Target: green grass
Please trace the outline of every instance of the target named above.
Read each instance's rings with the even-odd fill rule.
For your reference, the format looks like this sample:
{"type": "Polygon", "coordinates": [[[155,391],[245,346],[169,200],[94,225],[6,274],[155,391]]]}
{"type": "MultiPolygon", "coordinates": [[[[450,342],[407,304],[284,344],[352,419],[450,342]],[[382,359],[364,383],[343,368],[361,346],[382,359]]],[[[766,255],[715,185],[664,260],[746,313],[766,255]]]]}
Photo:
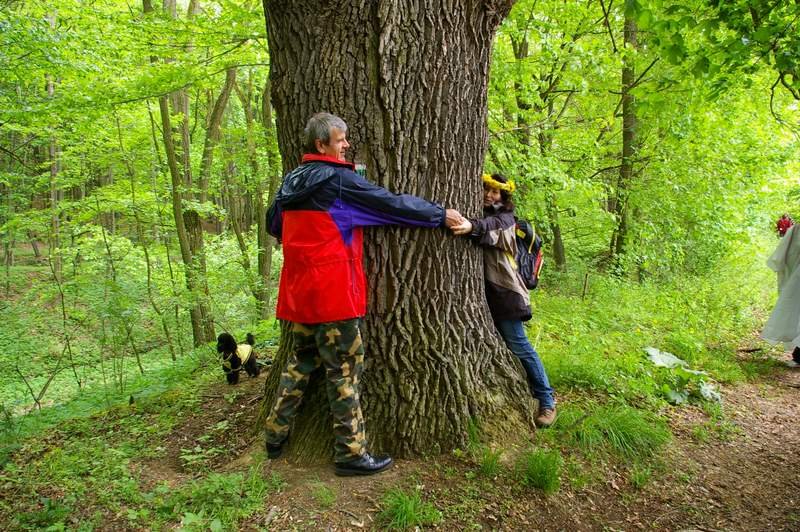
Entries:
{"type": "Polygon", "coordinates": [[[336,492],[328,486],[320,482],[315,484],[312,489],[312,495],[322,509],[326,509],[332,507],[337,498],[336,492]]]}
{"type": "Polygon", "coordinates": [[[153,496],[157,514],[167,522],[179,516],[182,526],[198,530],[206,530],[216,528],[235,529],[238,520],[262,508],[266,495],[280,491],[286,484],[277,472],[265,477],[260,468],[252,468],[249,473],[211,473],[206,477],[189,483],[176,491],[162,485],[154,491],[153,496]]]}
{"type": "Polygon", "coordinates": [[[586,468],[581,465],[574,457],[568,457],[565,464],[565,472],[569,481],[570,486],[575,490],[582,490],[596,480],[600,469],[586,468]]]}
{"type": "MultiPolygon", "coordinates": [[[[507,476],[549,494],[559,490],[562,478],[576,490],[601,480],[606,462],[627,463],[630,486],[640,490],[652,481],[658,454],[671,439],[667,424],[656,413],[665,406],[664,384],[674,384],[674,374],[653,367],[642,350],[648,345],[672,352],[721,383],[743,382],[775,367],[769,360],[738,361],[734,347],[758,325],[753,310],[766,308],[768,288],[742,291],[740,265],[735,264],[707,278],[683,278],[667,284],[640,284],[594,275],[586,299],[580,299],[581,274],[554,274],[553,288],[534,292],[535,317],[527,332],[541,354],[554,388],[566,398],[559,405],[559,417],[552,429],[535,434],[539,449],[523,453],[507,476]]],[[[70,371],[60,373],[44,400],[54,397],[58,405],[22,417],[10,415],[30,402],[12,375],[0,392],[0,485],[16,485],[21,503],[0,499],[0,515],[15,515],[11,528],[40,529],[66,527],[78,515],[87,528],[108,526],[110,518],[127,520],[128,528],[234,529],[245,516],[264,507],[264,500],[285,484],[280,477],[264,476],[259,464],[244,472],[219,474],[208,471],[208,462],[225,449],[192,443],[174,451],[194,480],[170,486],[144,487],[136,469],[147,459],[164,458],[163,438],[203,405],[199,393],[205,384],[220,378],[214,355],[206,346],[172,363],[163,347],[143,355],[147,373],[142,377],[129,357],[121,374],[123,386],[103,378],[98,367],[82,368],[85,389],[78,391],[70,371]],[[127,406],[131,394],[135,405],[127,406]]],[[[461,502],[444,510],[449,518],[472,519],[484,486],[503,474],[502,449],[487,447],[477,420],[470,421],[467,431],[467,450],[453,453],[470,461],[470,471],[445,469],[455,492],[463,494],[461,502]]],[[[390,528],[412,528],[442,523],[442,513],[417,490],[394,489],[386,493],[381,503],[380,524],[390,528]]],[[[701,403],[710,420],[692,430],[697,441],[733,439],[739,431],[717,403],[701,403]]],[[[0,311],[0,318],[13,320],[20,331],[33,324],[59,331],[58,322],[44,320],[38,308],[53,300],[31,294],[18,309],[0,311]]],[[[311,495],[323,510],[337,504],[337,492],[320,482],[311,486],[311,495]]],[[[261,322],[255,330],[259,341],[274,342],[277,331],[274,320],[261,322]]],[[[46,378],[46,361],[34,359],[29,369],[37,386],[46,378]]],[[[748,284],[772,288],[773,278],[756,271],[748,284]]],[[[98,349],[88,341],[75,340],[79,349],[98,349]]],[[[223,423],[208,427],[207,435],[227,429],[223,423]]],[[[231,390],[224,398],[233,403],[240,390],[231,390]]],[[[233,314],[223,320],[242,321],[233,314]]]]}
{"type": "Polygon", "coordinates": [[[637,465],[633,467],[630,473],[630,481],[632,486],[636,489],[641,489],[645,487],[651,479],[652,475],[652,471],[648,466],[637,465]]]}
{"type": "Polygon", "coordinates": [[[478,522],[478,517],[481,513],[486,502],[486,490],[497,486],[494,482],[487,480],[483,483],[471,481],[446,483],[446,487],[436,491],[437,500],[441,500],[441,505],[443,509],[443,519],[445,523],[457,522],[466,529],[474,528],[478,530],[483,529],[478,522]],[[491,483],[487,488],[486,483],[491,483]]]}
{"type": "Polygon", "coordinates": [[[219,378],[216,366],[211,364],[211,356],[204,347],[199,349],[197,355],[184,357],[173,363],[165,352],[158,352],[161,358],[148,368],[144,375],[133,374],[129,378],[125,390],[120,390],[113,385],[104,386],[96,384],[76,394],[70,390],[63,402],[53,407],[31,412],[24,416],[0,417],[0,466],[7,459],[10,453],[19,448],[23,440],[75,420],[84,420],[104,412],[114,412],[118,407],[127,412],[130,399],[134,399],[134,409],[147,409],[154,404],[160,404],[165,398],[169,408],[159,410],[158,413],[177,412],[199,405],[199,401],[193,394],[180,392],[185,384],[190,391],[219,378]],[[174,405],[168,404],[176,401],[174,405]]]}
{"type": "MultiPolygon", "coordinates": [[[[264,475],[258,463],[245,472],[200,475],[188,484],[144,489],[139,471],[150,460],[161,460],[165,453],[164,440],[186,416],[190,416],[202,406],[201,390],[208,378],[218,378],[216,366],[205,375],[203,366],[188,362],[182,365],[171,365],[160,372],[147,374],[133,405],[129,405],[126,396],[116,396],[112,407],[106,407],[109,396],[97,389],[59,409],[51,409],[25,417],[26,432],[15,439],[15,454],[7,456],[0,472],[0,485],[14,485],[17,499],[12,504],[10,499],[0,498],[0,515],[12,529],[62,529],[78,514],[86,527],[104,528],[112,516],[123,516],[132,528],[170,528],[180,525],[186,529],[235,528],[238,520],[263,507],[263,497],[282,488],[284,481],[275,475],[264,475]],[[172,378],[171,388],[156,381],[172,378]]],[[[208,450],[187,449],[181,453],[185,467],[204,472],[208,450]]],[[[225,429],[225,421],[209,427],[210,434],[225,429]]],[[[215,454],[223,451],[212,448],[215,454]]]]}
{"type": "Polygon", "coordinates": [[[706,443],[710,441],[710,433],[706,426],[698,425],[693,427],[691,433],[693,438],[697,441],[701,443],[706,443]]]}
{"type": "Polygon", "coordinates": [[[538,449],[526,452],[520,457],[517,466],[517,472],[520,481],[524,486],[531,487],[542,490],[547,496],[556,492],[560,489],[561,481],[560,477],[563,464],[563,460],[559,451],[555,450],[541,449],[538,449]]]}
{"type": "Polygon", "coordinates": [[[562,409],[554,430],[563,432],[566,438],[577,447],[587,452],[610,451],[626,459],[648,457],[658,452],[671,438],[671,434],[665,422],[649,412],[626,406],[596,406],[589,412],[577,407],[567,407],[562,409]]]}
{"type": "Polygon", "coordinates": [[[741,428],[729,420],[725,413],[723,406],[717,403],[708,403],[703,405],[704,412],[709,416],[709,420],[703,425],[693,428],[693,436],[700,441],[707,441],[713,437],[721,441],[731,441],[742,433],[741,428]]]}
{"type": "Polygon", "coordinates": [[[476,417],[469,420],[467,428],[467,434],[468,438],[467,447],[467,451],[471,454],[476,454],[482,449],[481,434],[481,427],[476,417]]]}
{"type": "Polygon", "coordinates": [[[503,453],[502,449],[493,449],[485,447],[480,455],[479,468],[481,475],[490,478],[494,478],[500,473],[502,466],[500,460],[503,453]]]}
{"type": "Polygon", "coordinates": [[[636,283],[594,273],[590,275],[590,291],[581,299],[583,272],[563,274],[551,271],[545,290],[533,292],[534,318],[529,324],[528,335],[535,342],[555,390],[562,393],[567,391],[584,392],[619,398],[653,412],[665,401],[664,384],[671,385],[674,378],[669,371],[657,368],[648,361],[643,350],[647,345],[671,352],[686,361],[692,368],[708,372],[713,380],[724,383],[741,382],[769,371],[773,364],[766,362],[742,362],[736,358],[736,348],[759,324],[764,312],[772,304],[774,277],[760,262],[753,268],[756,258],[751,254],[726,259],[725,265],[706,277],[675,277],[672,281],[661,283],[636,283]],[[742,278],[748,279],[746,290],[742,285],[742,278]]]}
{"type": "Polygon", "coordinates": [[[186,409],[169,402],[169,395],[163,402],[149,405],[154,409],[141,408],[136,415],[110,412],[108,416],[73,420],[46,438],[29,438],[14,461],[7,462],[0,474],[0,482],[15,482],[20,499],[10,506],[8,502],[0,501],[0,514],[12,519],[8,524],[11,528],[60,529],[76,515],[92,510],[94,516],[85,524],[102,528],[110,517],[123,515],[131,528],[148,528],[158,525],[168,529],[180,523],[185,528],[206,530],[219,524],[222,528],[235,529],[238,520],[262,508],[265,496],[282,489],[286,482],[276,474],[264,475],[261,464],[256,462],[247,472],[211,473],[179,486],[163,484],[150,491],[144,489],[138,472],[147,459],[160,459],[164,451],[160,445],[166,432],[172,427],[176,412],[167,413],[168,408],[186,409]],[[23,456],[36,457],[26,464],[23,456]]]}
{"type": "Polygon", "coordinates": [[[442,519],[442,513],[432,503],[423,501],[420,488],[415,489],[409,492],[399,488],[395,488],[388,491],[382,498],[382,509],[378,516],[379,521],[387,528],[403,530],[418,526],[434,525],[440,523],[442,519]]]}

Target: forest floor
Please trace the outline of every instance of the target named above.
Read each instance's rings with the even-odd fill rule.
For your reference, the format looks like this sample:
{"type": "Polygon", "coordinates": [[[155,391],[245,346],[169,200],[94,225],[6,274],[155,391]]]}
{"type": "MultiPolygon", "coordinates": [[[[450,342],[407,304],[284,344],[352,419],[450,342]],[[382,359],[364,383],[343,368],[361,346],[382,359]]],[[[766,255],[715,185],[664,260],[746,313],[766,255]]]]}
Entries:
{"type": "MultiPolygon", "coordinates": [[[[12,513],[0,514],[1,529],[79,529],[112,530],[173,529],[179,522],[185,530],[215,529],[206,517],[185,510],[202,501],[217,508],[251,504],[234,522],[237,530],[341,530],[384,529],[399,514],[420,518],[424,528],[463,530],[800,530],[800,370],[778,365],[763,356],[742,352],[739,359],[771,366],[765,373],[741,384],[722,386],[723,408],[715,410],[696,406],[668,407],[660,413],[667,419],[674,437],[654,458],[638,465],[612,454],[587,455],[558,440],[560,428],[535,433],[532,445],[560,446],[566,465],[559,472],[561,487],[551,495],[522,484],[514,469],[516,446],[503,441],[501,463],[488,475],[476,455],[465,451],[426,459],[398,460],[393,470],[367,478],[336,478],[331,464],[309,465],[296,463],[290,454],[275,461],[265,460],[262,438],[251,436],[267,373],[230,388],[218,374],[179,400],[167,393],[156,403],[127,405],[80,423],[63,425],[28,443],[14,457],[15,468],[0,475],[0,503],[12,513]],[[255,470],[263,493],[247,503],[237,487],[228,490],[226,477],[255,470]],[[387,512],[387,494],[394,490],[408,496],[404,507],[387,512]],[[103,449],[132,457],[93,464],[103,449]],[[159,418],[175,420],[165,433],[157,429],[159,418]],[[46,459],[50,465],[37,471],[26,465],[46,459]],[[63,470],[57,482],[45,480],[58,468],[63,470]],[[69,511],[60,509],[55,501],[69,501],[69,511]],[[149,438],[138,452],[129,447],[149,438]]],[[[576,396],[560,396],[562,406],[582,400],[576,396]]]]}
{"type": "MultiPolygon", "coordinates": [[[[242,529],[307,530],[348,530],[381,528],[387,523],[379,516],[384,492],[395,487],[419,492],[422,500],[429,501],[443,514],[435,528],[447,530],[482,529],[528,530],[681,530],[800,530],[800,370],[786,367],[751,382],[722,388],[725,420],[715,423],[704,410],[690,405],[666,411],[674,438],[646,481],[632,481],[626,465],[609,461],[597,464],[598,475],[591,479],[570,479],[552,496],[520,485],[503,473],[491,479],[475,473],[475,464],[461,456],[447,456],[423,460],[398,460],[393,470],[368,478],[341,478],[334,476],[332,465],[310,467],[292,462],[291,457],[265,463],[267,474],[277,472],[286,483],[280,491],[269,496],[264,508],[238,524],[242,529]]],[[[239,457],[233,461],[218,459],[213,468],[226,471],[242,468],[263,452],[261,438],[248,441],[243,437],[253,419],[264,381],[246,378],[238,388],[234,404],[225,396],[230,390],[221,383],[202,393],[207,399],[202,416],[195,416],[172,432],[168,449],[186,448],[209,427],[226,419],[235,421],[229,442],[216,441],[239,457]]],[[[175,451],[164,458],[139,464],[149,484],[183,482],[186,476],[175,451]]]]}

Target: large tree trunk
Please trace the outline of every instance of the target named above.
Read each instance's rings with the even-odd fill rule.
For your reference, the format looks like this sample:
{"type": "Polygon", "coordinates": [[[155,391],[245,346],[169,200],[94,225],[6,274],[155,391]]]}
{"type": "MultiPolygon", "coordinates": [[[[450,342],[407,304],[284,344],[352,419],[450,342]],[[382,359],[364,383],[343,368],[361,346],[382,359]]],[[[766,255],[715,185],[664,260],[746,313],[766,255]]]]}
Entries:
{"type": "MultiPolygon", "coordinates": [[[[278,122],[279,142],[285,171],[296,165],[301,154],[300,133],[310,115],[324,109],[346,119],[354,160],[367,164],[367,178],[394,191],[418,194],[474,217],[480,215],[481,174],[487,141],[487,86],[490,55],[494,31],[514,1],[463,0],[446,6],[432,0],[341,3],[264,0],[271,57],[272,95],[278,122]]],[[[482,252],[465,238],[454,238],[444,230],[368,229],[365,252],[370,301],[365,328],[366,364],[362,395],[371,450],[387,450],[399,456],[439,452],[466,444],[468,424],[475,418],[488,432],[531,428],[535,405],[524,383],[522,369],[498,340],[484,299],[482,252]]],[[[292,430],[292,451],[303,459],[330,457],[332,437],[326,402],[317,385],[292,430]]],[[[268,379],[261,420],[272,403],[278,375],[275,370],[268,379]]],[[[275,365],[280,370],[290,346],[285,334],[275,365]]]]}

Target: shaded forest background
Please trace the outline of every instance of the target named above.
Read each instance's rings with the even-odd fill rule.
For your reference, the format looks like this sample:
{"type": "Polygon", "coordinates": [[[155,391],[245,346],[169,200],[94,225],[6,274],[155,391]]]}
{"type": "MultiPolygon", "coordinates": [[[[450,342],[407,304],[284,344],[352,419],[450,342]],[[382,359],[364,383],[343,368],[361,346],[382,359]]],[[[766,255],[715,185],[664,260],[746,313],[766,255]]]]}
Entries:
{"type": "MultiPolygon", "coordinates": [[[[280,331],[272,316],[281,252],[263,231],[263,215],[282,174],[268,79],[269,57],[260,2],[165,1],[157,6],[146,0],[141,5],[122,2],[3,2],[0,20],[0,234],[3,247],[2,299],[0,303],[1,405],[8,417],[67,401],[96,386],[125,396],[134,377],[187,359],[206,363],[214,357],[206,345],[222,329],[241,335],[252,329],[265,347],[276,343],[280,331]]],[[[772,296],[760,264],[773,243],[772,222],[797,202],[798,96],[795,8],[788,1],[752,10],[701,2],[524,1],[518,2],[496,36],[490,80],[487,172],[503,172],[518,182],[518,213],[532,220],[544,238],[548,255],[541,291],[542,321],[533,326],[558,336],[558,313],[548,315],[546,299],[603,286],[642,287],[654,294],[672,294],[671,288],[707,286],[712,302],[697,301],[710,330],[718,320],[738,318],[752,305],[764,307],[772,296]]]]}

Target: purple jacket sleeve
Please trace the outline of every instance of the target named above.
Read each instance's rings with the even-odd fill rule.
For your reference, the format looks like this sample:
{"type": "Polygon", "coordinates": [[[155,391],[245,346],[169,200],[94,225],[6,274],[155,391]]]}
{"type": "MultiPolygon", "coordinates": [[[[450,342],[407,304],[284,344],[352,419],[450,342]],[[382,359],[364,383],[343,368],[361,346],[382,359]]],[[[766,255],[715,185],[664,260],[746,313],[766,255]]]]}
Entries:
{"type": "Polygon", "coordinates": [[[282,210],[279,203],[274,200],[272,204],[269,208],[266,216],[267,218],[267,232],[280,241],[282,236],[282,210]]]}
{"type": "Polygon", "coordinates": [[[395,194],[381,187],[371,183],[354,172],[342,171],[340,174],[342,178],[340,193],[342,203],[351,213],[353,226],[398,225],[413,227],[434,227],[443,226],[445,219],[445,210],[443,206],[413,195],[405,194],[395,194]]]}

